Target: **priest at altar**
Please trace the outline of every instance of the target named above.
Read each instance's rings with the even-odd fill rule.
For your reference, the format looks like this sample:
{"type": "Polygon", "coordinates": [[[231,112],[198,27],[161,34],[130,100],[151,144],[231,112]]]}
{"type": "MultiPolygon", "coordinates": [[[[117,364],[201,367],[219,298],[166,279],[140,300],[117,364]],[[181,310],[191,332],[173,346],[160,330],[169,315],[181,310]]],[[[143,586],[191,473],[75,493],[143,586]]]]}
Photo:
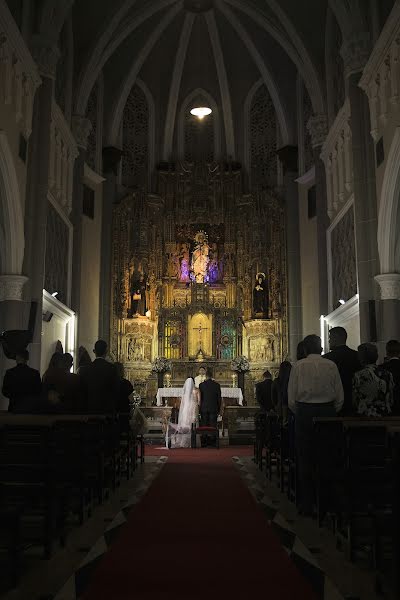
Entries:
{"type": "MultiPolygon", "coordinates": [[[[157,392],[157,406],[163,406],[165,399],[172,398],[181,400],[183,393],[183,388],[173,387],[168,387],[166,388],[159,388],[157,392]]],[[[221,387],[221,392],[222,400],[228,399],[236,402],[239,406],[243,406],[243,394],[241,388],[225,387],[221,387]]]]}

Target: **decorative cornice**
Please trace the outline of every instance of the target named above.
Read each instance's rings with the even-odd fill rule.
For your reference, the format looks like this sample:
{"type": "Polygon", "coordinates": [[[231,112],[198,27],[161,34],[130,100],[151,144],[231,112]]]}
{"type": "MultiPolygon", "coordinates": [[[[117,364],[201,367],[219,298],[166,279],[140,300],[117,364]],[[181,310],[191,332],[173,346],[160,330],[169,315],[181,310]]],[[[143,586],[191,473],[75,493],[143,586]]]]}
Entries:
{"type": "Polygon", "coordinates": [[[336,142],[339,135],[345,124],[350,118],[351,114],[349,99],[347,98],[344,103],[342,107],[339,111],[330,129],[322,146],[321,153],[321,158],[324,160],[331,150],[333,146],[336,142]]]}
{"type": "Polygon", "coordinates": [[[366,65],[359,83],[359,86],[365,91],[367,91],[369,85],[379,71],[380,66],[383,62],[388,54],[391,46],[400,32],[400,2],[395,2],[392,10],[383,28],[366,65]]]}
{"type": "Polygon", "coordinates": [[[28,280],[28,277],[20,275],[2,275],[0,278],[0,302],[5,301],[22,301],[23,297],[23,289],[25,284],[28,280]]]}
{"type": "Polygon", "coordinates": [[[60,55],[58,47],[50,42],[48,43],[41,37],[38,36],[33,38],[31,46],[32,54],[41,76],[55,80],[57,65],[60,55]]]}
{"type": "Polygon", "coordinates": [[[76,140],[64,115],[62,111],[55,101],[53,101],[52,106],[52,119],[54,124],[60,132],[62,137],[69,149],[71,153],[71,157],[73,160],[78,156],[79,152],[77,146],[76,140]]]}
{"type": "Polygon", "coordinates": [[[341,48],[340,53],[344,61],[345,75],[347,77],[354,73],[362,72],[368,61],[371,51],[371,43],[370,34],[367,32],[357,32],[349,39],[345,40],[341,48]]]}
{"type": "Polygon", "coordinates": [[[383,300],[400,300],[400,273],[391,273],[389,274],[382,274],[375,276],[375,280],[378,284],[380,288],[381,298],[383,300]]]}
{"type": "Polygon", "coordinates": [[[72,129],[77,145],[81,148],[86,150],[88,138],[90,133],[92,129],[92,125],[89,119],[81,116],[76,115],[72,117],[72,129]]]}
{"type": "Polygon", "coordinates": [[[318,114],[320,115],[311,116],[308,121],[306,126],[310,134],[313,148],[320,147],[324,142],[327,136],[328,131],[327,118],[325,114],[318,114]]]}
{"type": "Polygon", "coordinates": [[[35,90],[41,83],[41,79],[35,62],[14,20],[5,0],[0,0],[0,32],[10,44],[15,54],[21,62],[24,67],[29,74],[33,82],[35,90]]]}

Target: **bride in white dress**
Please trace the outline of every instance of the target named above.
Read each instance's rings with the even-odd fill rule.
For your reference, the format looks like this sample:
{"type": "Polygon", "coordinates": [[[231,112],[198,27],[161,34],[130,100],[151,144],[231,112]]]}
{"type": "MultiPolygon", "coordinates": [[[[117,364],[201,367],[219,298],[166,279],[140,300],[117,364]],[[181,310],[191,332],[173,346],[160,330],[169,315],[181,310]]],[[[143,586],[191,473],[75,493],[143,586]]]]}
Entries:
{"type": "Polygon", "coordinates": [[[188,378],[185,382],[183,389],[183,393],[179,411],[178,424],[169,423],[166,436],[166,447],[177,448],[191,448],[191,433],[192,423],[196,423],[198,416],[198,393],[195,387],[193,378],[188,378]]]}

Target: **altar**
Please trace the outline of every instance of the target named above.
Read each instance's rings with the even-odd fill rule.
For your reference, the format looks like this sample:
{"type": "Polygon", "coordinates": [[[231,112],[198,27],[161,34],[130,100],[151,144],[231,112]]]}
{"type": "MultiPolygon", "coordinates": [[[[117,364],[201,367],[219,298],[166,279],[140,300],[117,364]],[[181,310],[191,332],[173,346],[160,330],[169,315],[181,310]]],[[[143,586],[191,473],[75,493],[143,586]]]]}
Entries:
{"type": "MultiPolygon", "coordinates": [[[[181,399],[183,394],[183,388],[167,387],[163,388],[159,388],[156,396],[157,400],[157,406],[163,406],[163,399],[168,398],[174,398],[181,399]]],[[[221,387],[221,394],[222,400],[229,399],[234,400],[236,405],[243,406],[243,394],[241,388],[229,387],[221,387]]]]}

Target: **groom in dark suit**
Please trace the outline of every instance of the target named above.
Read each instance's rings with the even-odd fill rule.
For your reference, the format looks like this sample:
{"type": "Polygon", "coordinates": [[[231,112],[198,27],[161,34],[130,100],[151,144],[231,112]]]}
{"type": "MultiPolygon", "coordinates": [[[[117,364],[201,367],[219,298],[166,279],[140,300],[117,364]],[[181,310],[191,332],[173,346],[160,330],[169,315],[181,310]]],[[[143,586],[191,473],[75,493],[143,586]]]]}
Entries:
{"type": "MultiPolygon", "coordinates": [[[[200,408],[201,426],[208,426],[217,427],[217,418],[221,408],[221,387],[216,381],[212,379],[212,372],[210,368],[206,368],[206,380],[200,384],[199,388],[200,394],[200,408]]],[[[201,443],[202,447],[209,445],[211,445],[211,436],[203,435],[201,439],[201,443]]]]}

